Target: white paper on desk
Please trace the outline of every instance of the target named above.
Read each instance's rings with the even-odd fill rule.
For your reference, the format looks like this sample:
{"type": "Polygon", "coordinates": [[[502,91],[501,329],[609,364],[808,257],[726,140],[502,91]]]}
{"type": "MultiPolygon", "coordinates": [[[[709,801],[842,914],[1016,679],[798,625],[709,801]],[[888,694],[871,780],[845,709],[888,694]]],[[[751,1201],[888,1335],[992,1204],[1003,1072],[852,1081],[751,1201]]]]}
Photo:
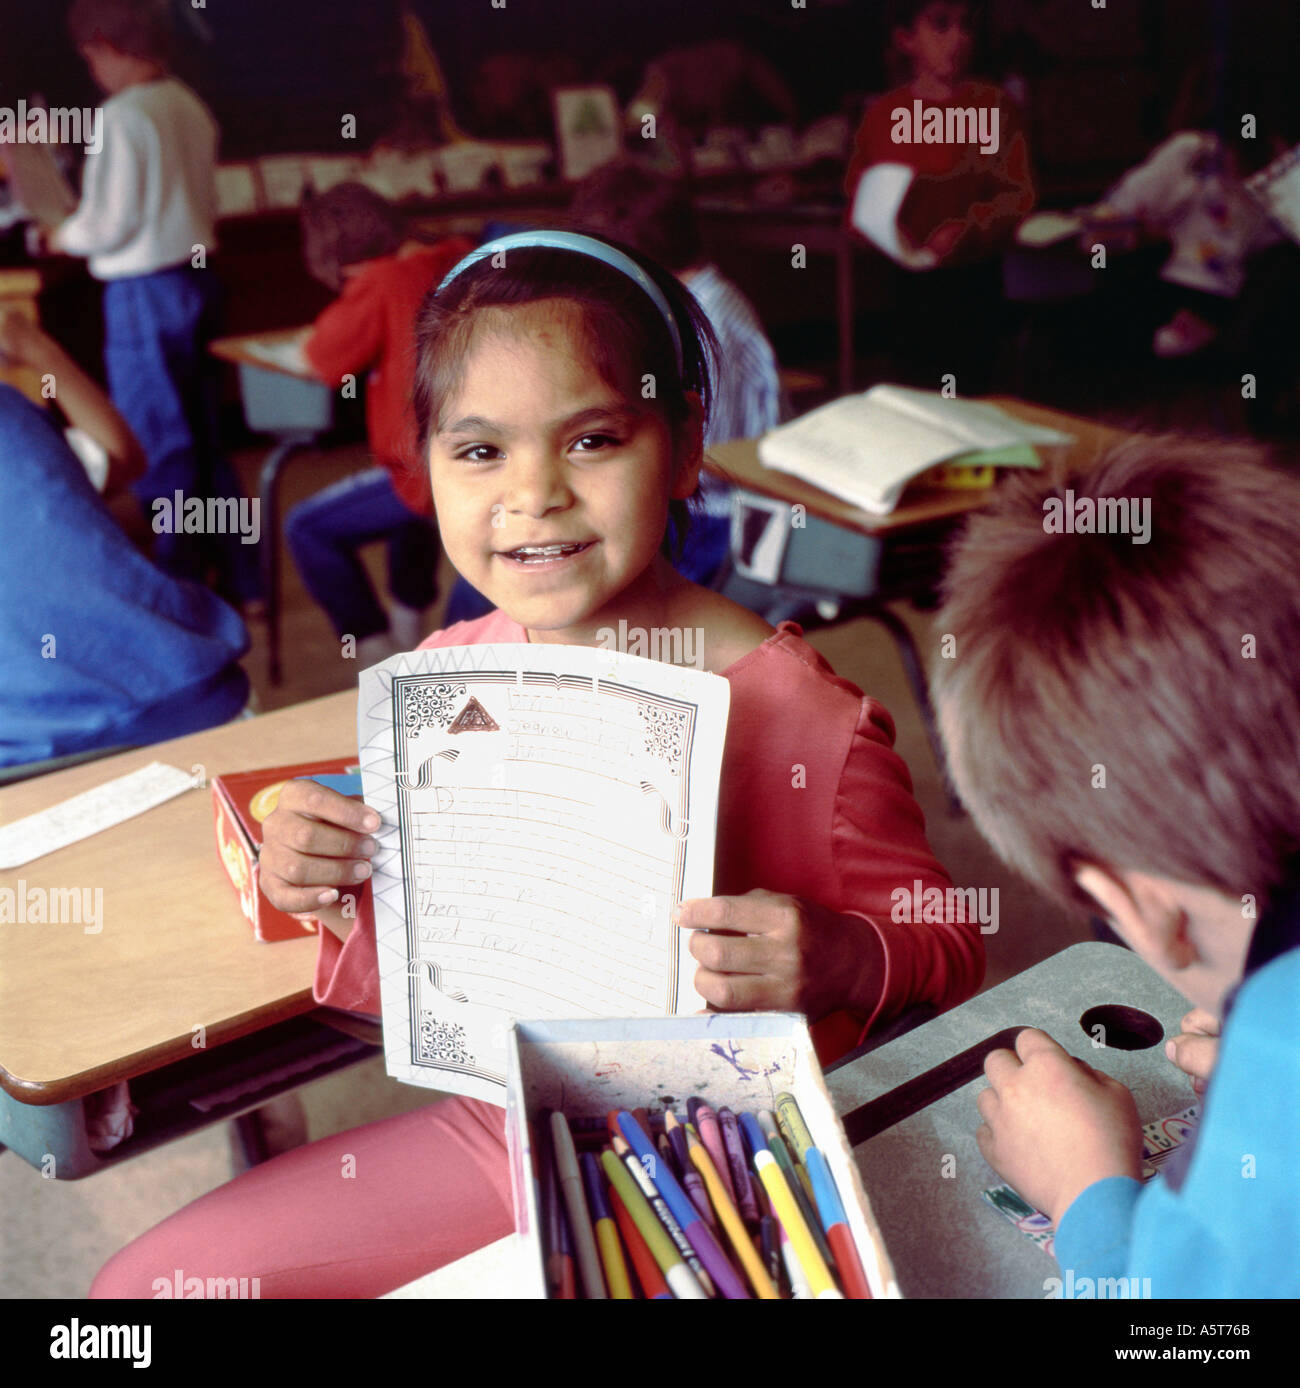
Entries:
{"type": "Polygon", "coordinates": [[[314,373],[305,355],[305,345],[313,330],[308,326],[294,336],[270,341],[251,339],[242,344],[245,351],[250,355],[295,375],[311,377],[314,373]]]}
{"type": "Polygon", "coordinates": [[[1012,444],[1053,445],[1072,442],[1071,434],[1019,420],[996,405],[894,385],[878,385],[863,393],[841,397],[769,432],[758,442],[758,457],[768,467],[793,474],[873,514],[888,514],[897,504],[907,483],[929,468],[975,451],[1004,448],[1012,444]]]}
{"type": "Polygon", "coordinates": [[[704,1005],[693,987],[695,963],[670,912],[681,899],[711,895],[719,780],[730,690],[721,677],[599,648],[510,644],[434,649],[398,656],[361,673],[358,728],[365,801],[382,815],[373,884],[387,1073],[408,1082],[504,1104],[508,1027],[517,1018],[657,1015],[696,1011],[704,1005]]]}

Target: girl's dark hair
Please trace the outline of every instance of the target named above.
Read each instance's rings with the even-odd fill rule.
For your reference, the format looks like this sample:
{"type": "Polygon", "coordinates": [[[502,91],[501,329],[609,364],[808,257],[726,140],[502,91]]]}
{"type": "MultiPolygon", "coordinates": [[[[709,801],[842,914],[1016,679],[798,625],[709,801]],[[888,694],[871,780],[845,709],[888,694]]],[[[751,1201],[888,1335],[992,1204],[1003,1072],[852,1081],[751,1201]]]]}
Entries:
{"type": "Polygon", "coordinates": [[[402,215],[380,195],[359,182],[344,182],[318,194],[310,190],[304,192],[300,213],[304,259],[310,274],[337,293],[342,287],[342,267],[394,254],[405,237],[405,221],[402,215]]]}
{"type": "MultiPolygon", "coordinates": [[[[414,404],[421,450],[426,454],[444,405],[458,391],[478,312],[489,307],[514,307],[552,298],[571,300],[581,309],[587,350],[601,378],[628,397],[650,401],[677,440],[689,417],[686,393],[698,392],[707,422],[717,371],[718,348],[712,329],[694,297],[670,274],[631,247],[600,237],[638,264],[659,288],[670,307],[682,343],[682,365],[679,371],[668,327],[659,309],[634,280],[601,260],[579,252],[537,247],[509,248],[502,266],[487,256],[456,276],[440,294],[435,289],[425,300],[417,325],[417,363],[414,404]]],[[[687,502],[673,500],[663,550],[671,559],[679,556],[690,524],[687,502]]]]}

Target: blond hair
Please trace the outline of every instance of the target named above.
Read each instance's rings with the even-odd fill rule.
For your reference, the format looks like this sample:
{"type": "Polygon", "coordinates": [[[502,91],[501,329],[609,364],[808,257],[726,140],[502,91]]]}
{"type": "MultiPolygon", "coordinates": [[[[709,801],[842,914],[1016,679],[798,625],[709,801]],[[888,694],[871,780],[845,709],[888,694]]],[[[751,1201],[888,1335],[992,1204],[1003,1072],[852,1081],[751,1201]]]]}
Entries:
{"type": "Polygon", "coordinates": [[[1128,440],[1087,470],[1023,477],[1000,487],[990,507],[972,519],[952,558],[937,626],[950,657],[936,661],[934,692],[954,782],[980,828],[1005,860],[1050,892],[1079,901],[1072,868],[1086,860],[1117,870],[1140,869],[1229,893],[1268,893],[1281,883],[1300,839],[1300,616],[1295,585],[1300,569],[1300,479],[1274,468],[1255,446],[1164,437],[1128,440]],[[1044,518],[1053,497],[1065,508],[1072,490],[1075,515],[1109,497],[1150,505],[1147,543],[1128,533],[1050,533],[1044,518]]]}

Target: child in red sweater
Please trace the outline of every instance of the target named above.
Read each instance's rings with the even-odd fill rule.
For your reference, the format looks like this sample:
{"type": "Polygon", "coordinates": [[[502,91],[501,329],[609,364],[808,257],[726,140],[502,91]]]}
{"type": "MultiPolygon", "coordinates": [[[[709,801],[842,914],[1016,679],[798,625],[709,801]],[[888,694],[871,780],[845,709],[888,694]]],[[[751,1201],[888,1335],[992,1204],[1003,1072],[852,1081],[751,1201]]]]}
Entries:
{"type": "Polygon", "coordinates": [[[379,465],[327,488],[291,511],[285,531],[305,586],[327,612],[339,637],[353,636],[363,665],[418,643],[424,610],[435,600],[438,547],[427,475],[418,465],[410,402],[414,384],[414,326],[423,298],[472,244],[456,236],[430,246],[404,238],[401,219],[383,199],[361,184],[346,183],[305,201],[303,209],[304,254],[313,275],[342,294],[319,316],[303,351],[314,372],[333,387],[355,386],[356,374],[367,371],[366,412],[369,446],[379,465]],[[380,604],[357,553],[361,546],[379,539],[387,541],[391,614],[380,604]]]}
{"type": "MultiPolygon", "coordinates": [[[[491,243],[440,288],[423,313],[415,400],[447,552],[457,569],[501,609],[431,637],[426,646],[518,641],[597,645],[600,627],[695,629],[704,666],[732,686],[721,781],[714,897],[681,903],[673,921],[688,933],[698,992],[717,1010],[797,1010],[808,1014],[823,1059],[845,1053],[870,1029],[920,1001],[951,1007],[978,987],[984,962],[980,929],[970,921],[900,919],[893,909],[898,889],[950,885],[929,846],[886,710],[833,672],[792,623],[774,632],[760,617],[679,575],[671,565],[671,537],[697,484],[710,397],[705,353],[711,334],[693,297],[665,270],[596,238],[542,231],[491,243]]],[[[503,1108],[457,1097],[282,1154],[194,1203],[117,1255],[95,1282],[96,1296],[140,1295],[179,1266],[258,1275],[263,1296],[376,1296],[505,1235],[513,1226],[503,1108]]],[[[378,959],[367,882],[380,817],[371,809],[308,781],[289,782],[265,825],[261,888],[277,907],[321,921],[316,1000],[338,1008],[378,1012],[378,959]]]]}

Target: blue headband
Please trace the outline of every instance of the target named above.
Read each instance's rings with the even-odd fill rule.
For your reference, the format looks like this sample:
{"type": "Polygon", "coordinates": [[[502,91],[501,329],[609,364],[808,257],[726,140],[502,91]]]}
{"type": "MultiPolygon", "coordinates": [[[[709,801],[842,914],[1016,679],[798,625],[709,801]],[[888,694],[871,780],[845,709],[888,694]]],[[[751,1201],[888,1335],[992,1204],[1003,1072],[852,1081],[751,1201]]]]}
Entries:
{"type": "Polygon", "coordinates": [[[683,371],[683,354],[680,333],[674,314],[663,292],[642,267],[622,252],[597,238],[567,231],[539,230],[512,234],[494,240],[479,247],[464,257],[449,271],[440,284],[437,292],[441,293],[451,281],[478,261],[509,249],[540,248],[560,250],[589,256],[602,261],[631,279],[655,305],[665,322],[672,341],[679,378],[683,371]]]}

